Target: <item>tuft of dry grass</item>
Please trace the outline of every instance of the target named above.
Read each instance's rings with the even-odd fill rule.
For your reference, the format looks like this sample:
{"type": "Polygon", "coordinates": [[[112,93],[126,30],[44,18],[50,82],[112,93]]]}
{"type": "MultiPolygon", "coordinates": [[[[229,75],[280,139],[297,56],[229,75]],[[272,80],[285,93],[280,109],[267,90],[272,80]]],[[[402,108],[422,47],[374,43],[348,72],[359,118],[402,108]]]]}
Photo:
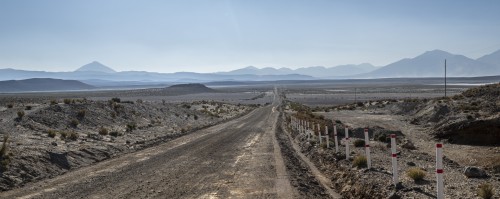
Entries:
{"type": "Polygon", "coordinates": [[[101,127],[99,130],[99,134],[102,135],[108,135],[108,131],[105,127],[101,127]]]}
{"type": "Polygon", "coordinates": [[[358,168],[362,168],[367,167],[367,158],[365,156],[359,155],[361,156],[356,156],[353,161],[353,166],[358,168]]]}
{"type": "Polygon", "coordinates": [[[82,109],[77,112],[77,117],[81,119],[83,119],[84,118],[86,114],[86,110],[82,109]]]}
{"type": "Polygon", "coordinates": [[[491,184],[487,183],[484,183],[480,185],[478,190],[478,194],[481,198],[485,199],[489,199],[493,198],[494,194],[494,190],[491,184]]]}
{"type": "Polygon", "coordinates": [[[70,126],[74,127],[75,128],[80,124],[78,120],[74,119],[73,118],[70,122],[70,126]]]}
{"type": "Polygon", "coordinates": [[[409,177],[415,181],[416,182],[420,181],[424,179],[426,175],[426,172],[423,170],[419,168],[413,167],[415,168],[412,168],[408,169],[406,173],[408,177],[409,177]]]}
{"type": "Polygon", "coordinates": [[[126,125],[126,131],[129,132],[133,132],[131,131],[136,130],[137,126],[135,123],[130,123],[126,125]]]}
{"type": "Polygon", "coordinates": [[[57,132],[53,130],[48,130],[47,133],[49,137],[54,138],[56,136],[57,132]]]}
{"type": "Polygon", "coordinates": [[[24,111],[18,111],[17,114],[18,118],[21,119],[24,117],[25,113],[24,111]]]}

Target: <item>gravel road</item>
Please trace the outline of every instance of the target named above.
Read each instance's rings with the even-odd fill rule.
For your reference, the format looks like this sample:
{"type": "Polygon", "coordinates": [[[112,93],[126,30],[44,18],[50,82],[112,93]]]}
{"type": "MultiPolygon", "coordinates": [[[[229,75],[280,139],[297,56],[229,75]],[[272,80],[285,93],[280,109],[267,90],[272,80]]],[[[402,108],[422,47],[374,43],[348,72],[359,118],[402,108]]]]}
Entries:
{"type": "Polygon", "coordinates": [[[190,134],[157,146],[109,160],[64,174],[58,177],[26,185],[22,188],[6,192],[0,193],[0,198],[148,198],[294,198],[298,197],[297,191],[290,184],[280,149],[275,137],[275,130],[279,112],[272,106],[266,106],[255,110],[247,115],[232,121],[190,134]]]}

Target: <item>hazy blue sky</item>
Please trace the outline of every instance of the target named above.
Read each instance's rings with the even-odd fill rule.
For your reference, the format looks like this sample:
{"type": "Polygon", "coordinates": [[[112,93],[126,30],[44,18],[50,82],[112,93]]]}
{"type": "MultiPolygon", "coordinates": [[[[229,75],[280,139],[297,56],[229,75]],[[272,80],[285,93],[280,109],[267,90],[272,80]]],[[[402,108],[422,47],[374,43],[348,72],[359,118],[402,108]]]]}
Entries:
{"type": "Polygon", "coordinates": [[[154,1],[122,0],[0,0],[0,68],[13,68],[35,70],[70,71],[92,61],[97,60],[119,71],[128,70],[141,70],[163,72],[185,71],[208,72],[231,70],[251,65],[258,67],[272,67],[333,66],[343,64],[356,64],[367,62],[377,65],[385,65],[406,57],[413,57],[428,50],[439,49],[476,58],[500,49],[500,1],[422,0],[407,1],[401,0],[356,1],[310,0],[295,1],[291,0],[275,1],[244,0],[238,1],[210,0],[202,1],[186,0],[172,1],[160,0],[154,1]]]}

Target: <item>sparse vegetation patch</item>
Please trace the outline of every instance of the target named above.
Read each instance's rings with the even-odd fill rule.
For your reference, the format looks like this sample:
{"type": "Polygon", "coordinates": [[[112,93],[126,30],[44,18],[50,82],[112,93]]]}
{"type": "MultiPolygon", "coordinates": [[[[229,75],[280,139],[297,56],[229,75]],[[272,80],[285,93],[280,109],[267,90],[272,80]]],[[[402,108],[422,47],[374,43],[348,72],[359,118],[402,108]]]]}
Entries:
{"type": "Polygon", "coordinates": [[[493,197],[495,193],[492,185],[488,183],[484,183],[480,185],[478,189],[478,194],[481,198],[485,199],[489,199],[493,198],[493,197]]]}
{"type": "Polygon", "coordinates": [[[408,177],[409,177],[415,181],[416,182],[421,181],[425,178],[426,174],[426,172],[419,168],[413,167],[415,168],[412,168],[408,169],[406,173],[408,177]]]}
{"type": "Polygon", "coordinates": [[[367,160],[365,156],[359,155],[360,156],[356,156],[353,161],[353,166],[359,168],[363,168],[367,167],[367,160]]]}

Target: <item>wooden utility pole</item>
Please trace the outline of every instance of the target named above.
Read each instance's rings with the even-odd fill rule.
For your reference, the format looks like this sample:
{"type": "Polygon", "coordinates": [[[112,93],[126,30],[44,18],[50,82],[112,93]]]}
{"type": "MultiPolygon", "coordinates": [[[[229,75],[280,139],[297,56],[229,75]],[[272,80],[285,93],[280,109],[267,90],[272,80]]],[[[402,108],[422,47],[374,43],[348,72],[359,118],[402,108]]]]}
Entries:
{"type": "Polygon", "coordinates": [[[446,58],[445,60],[445,68],[444,66],[445,72],[444,79],[445,81],[444,80],[445,90],[445,97],[447,97],[447,71],[446,58]]]}

